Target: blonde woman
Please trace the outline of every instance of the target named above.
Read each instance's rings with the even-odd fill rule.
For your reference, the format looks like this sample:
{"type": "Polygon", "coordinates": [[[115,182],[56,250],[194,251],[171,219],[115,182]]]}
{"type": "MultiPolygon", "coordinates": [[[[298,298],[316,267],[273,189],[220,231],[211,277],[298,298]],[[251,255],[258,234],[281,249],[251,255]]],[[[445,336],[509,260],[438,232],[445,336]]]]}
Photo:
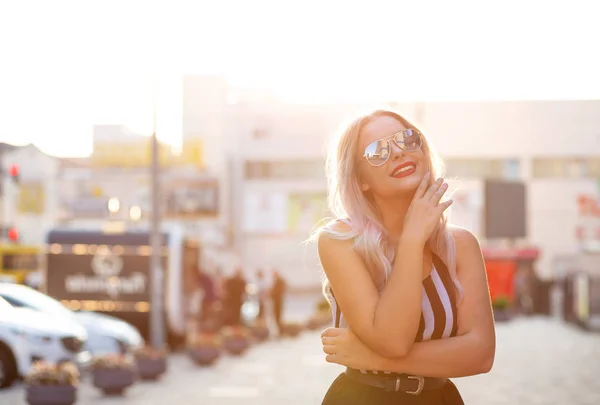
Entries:
{"type": "Polygon", "coordinates": [[[463,404],[461,396],[449,378],[486,373],[492,368],[495,352],[495,331],[483,258],[477,239],[468,230],[448,227],[445,210],[452,204],[443,198],[448,186],[439,175],[439,161],[423,134],[403,117],[391,111],[377,111],[356,119],[342,135],[330,158],[330,207],[336,218],[316,232],[320,260],[327,279],[325,289],[330,298],[335,316],[335,327],[322,332],[322,342],[327,361],[347,366],[346,370],[333,382],[323,401],[323,405],[382,404],[463,404]]]}

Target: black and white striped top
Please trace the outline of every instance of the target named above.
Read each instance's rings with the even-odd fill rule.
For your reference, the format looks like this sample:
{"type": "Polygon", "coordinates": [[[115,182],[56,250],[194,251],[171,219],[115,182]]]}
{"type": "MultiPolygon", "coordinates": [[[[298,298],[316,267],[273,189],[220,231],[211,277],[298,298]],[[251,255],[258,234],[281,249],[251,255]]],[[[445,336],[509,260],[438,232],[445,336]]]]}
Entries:
{"type": "MultiPolygon", "coordinates": [[[[458,323],[457,320],[457,304],[455,288],[446,265],[438,258],[434,256],[434,265],[429,276],[423,280],[422,308],[420,324],[415,340],[417,342],[446,338],[456,336],[458,323]]],[[[337,302],[333,301],[333,306],[334,324],[338,327],[348,327],[345,321],[342,314],[338,312],[337,302]]],[[[360,370],[364,373],[368,371],[360,370]]],[[[378,371],[372,371],[374,374],[378,371]]]]}

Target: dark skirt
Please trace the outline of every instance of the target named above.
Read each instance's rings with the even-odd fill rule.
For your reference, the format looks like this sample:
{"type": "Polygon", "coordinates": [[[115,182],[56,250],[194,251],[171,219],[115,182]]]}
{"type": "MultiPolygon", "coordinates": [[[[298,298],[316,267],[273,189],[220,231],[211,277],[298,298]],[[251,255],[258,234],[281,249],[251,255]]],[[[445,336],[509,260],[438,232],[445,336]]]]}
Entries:
{"type": "Polygon", "coordinates": [[[413,395],[402,392],[387,392],[382,389],[363,384],[351,379],[345,373],[341,373],[334,381],[327,392],[323,400],[322,405],[385,405],[408,404],[417,405],[421,404],[434,405],[464,405],[462,398],[456,387],[450,380],[440,389],[428,391],[424,391],[419,395],[413,395]]]}

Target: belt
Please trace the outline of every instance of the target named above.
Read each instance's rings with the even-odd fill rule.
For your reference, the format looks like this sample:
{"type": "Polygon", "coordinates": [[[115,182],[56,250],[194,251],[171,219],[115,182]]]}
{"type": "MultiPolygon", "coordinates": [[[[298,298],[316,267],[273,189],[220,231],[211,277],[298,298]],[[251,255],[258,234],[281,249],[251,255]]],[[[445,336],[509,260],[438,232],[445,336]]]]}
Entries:
{"type": "Polygon", "coordinates": [[[401,374],[364,374],[358,370],[347,368],[345,373],[350,379],[363,384],[383,389],[388,392],[402,392],[413,395],[418,395],[425,391],[435,390],[443,387],[449,381],[445,378],[436,378],[416,376],[401,374]]]}

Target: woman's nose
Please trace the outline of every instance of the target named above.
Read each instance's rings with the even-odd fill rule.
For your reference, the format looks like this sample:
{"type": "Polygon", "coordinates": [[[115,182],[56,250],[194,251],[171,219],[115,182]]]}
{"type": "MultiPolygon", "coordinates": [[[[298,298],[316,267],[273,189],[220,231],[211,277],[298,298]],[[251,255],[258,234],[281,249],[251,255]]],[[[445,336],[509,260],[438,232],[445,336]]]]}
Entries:
{"type": "Polygon", "coordinates": [[[391,146],[390,153],[391,153],[390,157],[392,161],[397,160],[401,160],[403,157],[404,151],[394,142],[390,142],[391,146]]]}

